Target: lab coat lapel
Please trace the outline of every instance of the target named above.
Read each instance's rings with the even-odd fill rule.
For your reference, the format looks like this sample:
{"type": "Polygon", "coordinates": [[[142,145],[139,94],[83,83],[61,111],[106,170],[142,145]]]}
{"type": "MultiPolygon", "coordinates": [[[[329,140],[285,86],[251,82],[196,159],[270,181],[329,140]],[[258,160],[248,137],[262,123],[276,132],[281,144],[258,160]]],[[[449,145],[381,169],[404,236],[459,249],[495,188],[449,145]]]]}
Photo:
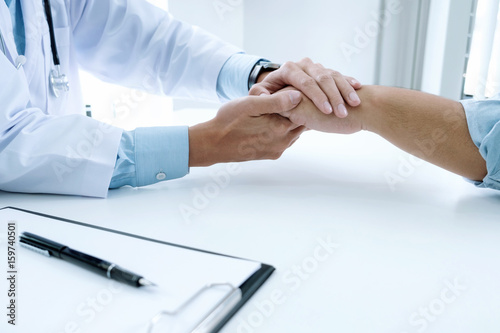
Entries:
{"type": "Polygon", "coordinates": [[[44,34],[48,33],[48,27],[46,23],[45,15],[43,7],[43,1],[21,0],[21,4],[22,8],[25,27],[26,41],[26,55],[27,61],[24,67],[26,73],[28,84],[32,81],[33,77],[36,72],[35,67],[44,63],[45,62],[39,58],[44,56],[42,38],[44,34]]]}

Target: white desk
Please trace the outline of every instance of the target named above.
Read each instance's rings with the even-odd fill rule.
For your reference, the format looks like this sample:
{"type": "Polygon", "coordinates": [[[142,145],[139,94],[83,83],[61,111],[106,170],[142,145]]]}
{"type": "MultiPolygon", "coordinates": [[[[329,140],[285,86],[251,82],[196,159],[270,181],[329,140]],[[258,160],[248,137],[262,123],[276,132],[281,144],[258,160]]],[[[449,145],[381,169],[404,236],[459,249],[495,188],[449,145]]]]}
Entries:
{"type": "Polygon", "coordinates": [[[14,206],[222,253],[258,260],[275,266],[277,270],[269,280],[223,329],[224,333],[275,332],[408,332],[498,332],[500,328],[500,194],[493,191],[476,189],[458,177],[428,164],[419,166],[391,191],[383,174],[397,171],[401,158],[408,159],[407,155],[367,132],[346,137],[312,133],[305,133],[302,139],[278,161],[242,163],[238,172],[188,223],[179,211],[182,205],[193,205],[194,189],[204,190],[207,185],[216,192],[210,173],[225,171],[226,165],[191,170],[191,174],[182,179],[137,189],[125,188],[111,191],[107,199],[0,193],[0,206],[14,206]],[[331,253],[317,247],[329,238],[340,246],[331,253]],[[458,277],[459,290],[448,290],[458,277]],[[295,265],[302,267],[298,276],[292,272],[295,265]],[[418,313],[430,307],[427,317],[418,313]],[[270,306],[271,301],[281,303],[270,306]]]}

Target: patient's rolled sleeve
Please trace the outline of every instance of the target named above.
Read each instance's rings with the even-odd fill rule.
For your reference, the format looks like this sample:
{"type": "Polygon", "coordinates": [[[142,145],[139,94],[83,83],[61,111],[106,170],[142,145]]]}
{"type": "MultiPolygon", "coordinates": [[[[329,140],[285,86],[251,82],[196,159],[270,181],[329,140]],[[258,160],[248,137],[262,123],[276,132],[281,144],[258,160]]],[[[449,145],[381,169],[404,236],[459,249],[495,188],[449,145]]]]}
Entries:
{"type": "Polygon", "coordinates": [[[490,188],[500,190],[500,101],[497,97],[487,100],[478,101],[476,100],[468,100],[462,101],[466,114],[469,131],[474,143],[479,149],[480,153],[486,162],[488,172],[485,178],[481,181],[472,181],[477,187],[490,188]]]}

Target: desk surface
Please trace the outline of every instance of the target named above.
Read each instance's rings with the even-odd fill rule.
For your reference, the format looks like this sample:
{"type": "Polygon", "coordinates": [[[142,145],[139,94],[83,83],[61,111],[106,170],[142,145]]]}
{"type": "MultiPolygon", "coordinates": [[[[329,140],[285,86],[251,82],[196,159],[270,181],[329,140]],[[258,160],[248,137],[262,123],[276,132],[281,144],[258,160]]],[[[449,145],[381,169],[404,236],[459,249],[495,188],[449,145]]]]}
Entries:
{"type": "Polygon", "coordinates": [[[225,327],[223,332],[395,332],[498,332],[500,328],[500,264],[500,194],[490,190],[477,189],[456,176],[426,163],[418,163],[373,134],[366,133],[350,136],[339,136],[308,132],[278,161],[263,161],[195,169],[185,178],[138,189],[126,187],[111,191],[107,199],[0,193],[0,206],[14,206],[213,251],[257,260],[274,265],[278,269],[271,278],[225,327]],[[387,177],[397,181],[392,189],[387,177]]]}

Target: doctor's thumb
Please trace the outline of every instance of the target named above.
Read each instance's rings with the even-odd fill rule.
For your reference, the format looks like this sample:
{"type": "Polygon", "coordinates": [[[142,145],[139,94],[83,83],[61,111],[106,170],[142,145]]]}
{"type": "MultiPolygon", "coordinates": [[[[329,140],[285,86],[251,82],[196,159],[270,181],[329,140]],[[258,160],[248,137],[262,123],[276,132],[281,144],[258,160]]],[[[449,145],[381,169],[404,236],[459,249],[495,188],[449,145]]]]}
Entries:
{"type": "Polygon", "coordinates": [[[283,91],[270,95],[262,95],[258,97],[259,102],[262,102],[259,112],[262,114],[266,114],[281,113],[289,111],[293,109],[301,102],[302,98],[302,93],[298,91],[294,90],[289,90],[287,91],[283,91]]]}

